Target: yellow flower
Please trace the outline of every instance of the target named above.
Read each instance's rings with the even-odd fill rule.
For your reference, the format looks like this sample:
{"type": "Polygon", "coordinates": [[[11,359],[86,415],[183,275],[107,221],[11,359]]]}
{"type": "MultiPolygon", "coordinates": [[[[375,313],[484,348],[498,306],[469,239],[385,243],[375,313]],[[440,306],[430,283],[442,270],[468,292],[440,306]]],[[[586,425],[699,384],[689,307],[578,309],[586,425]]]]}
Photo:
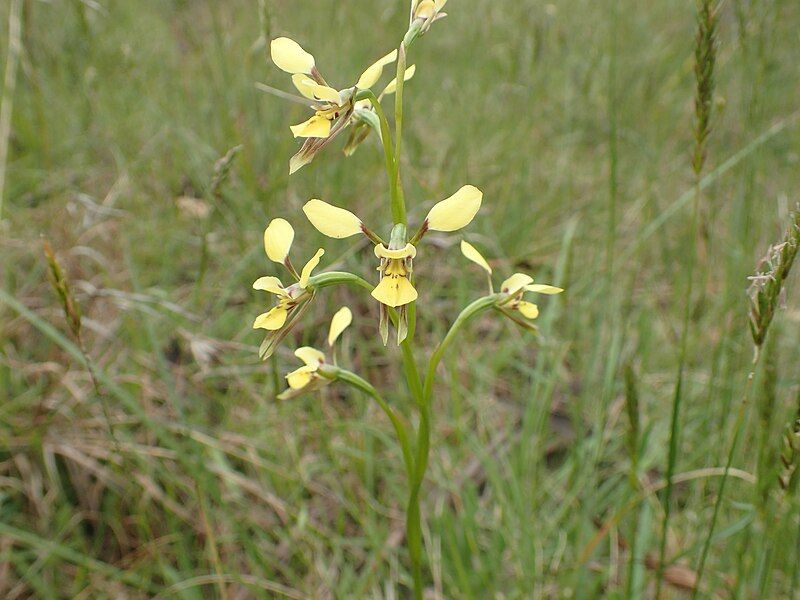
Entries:
{"type": "Polygon", "coordinates": [[[278,277],[270,276],[259,277],[253,284],[253,289],[268,292],[276,297],[277,302],[271,309],[257,316],[253,324],[253,329],[264,329],[269,333],[262,346],[262,357],[269,356],[278,342],[285,336],[298,319],[301,313],[299,309],[313,297],[313,291],[308,288],[309,279],[313,270],[319,263],[324,250],[320,248],[304,266],[298,276],[288,256],[294,236],[294,231],[290,224],[283,219],[273,219],[264,231],[264,243],[266,254],[270,260],[284,265],[297,281],[285,287],[278,277]]]}
{"type": "Polygon", "coordinates": [[[348,126],[353,119],[356,106],[355,96],[359,90],[370,89],[379,81],[385,67],[397,59],[397,49],[380,58],[364,71],[353,86],[338,90],[329,85],[318,70],[313,55],[307,52],[295,41],[285,37],[281,37],[271,41],[271,57],[276,66],[291,75],[294,86],[303,97],[311,101],[311,107],[315,112],[309,119],[291,127],[292,134],[297,138],[306,138],[300,150],[290,161],[290,174],[311,162],[316,154],[331,140],[348,126]]]}
{"type": "Polygon", "coordinates": [[[404,225],[396,224],[392,229],[388,245],[377,235],[365,226],[361,219],[352,212],[317,199],[309,200],[302,209],[312,225],[326,236],[340,239],[363,233],[375,244],[374,251],[380,262],[378,269],[380,276],[379,282],[372,292],[372,296],[380,302],[380,331],[385,344],[388,339],[388,308],[398,309],[398,344],[405,339],[407,331],[407,316],[406,307],[417,299],[418,294],[412,282],[413,261],[417,253],[416,244],[428,230],[451,232],[464,227],[472,221],[482,202],[482,192],[472,185],[466,185],[448,198],[434,205],[416,235],[409,242],[404,225]]]}
{"type": "MultiPolygon", "coordinates": [[[[294,354],[305,364],[286,375],[289,389],[278,395],[278,399],[288,399],[306,391],[310,391],[325,385],[331,381],[319,373],[320,367],[326,364],[326,357],[324,353],[312,347],[306,346],[296,349],[294,354]]],[[[332,317],[328,335],[328,344],[331,348],[341,334],[352,322],[352,314],[349,308],[343,307],[332,317]]]]}
{"type": "Polygon", "coordinates": [[[409,29],[405,36],[404,41],[406,46],[410,45],[415,39],[428,31],[433,23],[438,20],[447,16],[442,10],[448,0],[414,0],[412,3],[409,29]]]}
{"type": "MultiPolygon", "coordinates": [[[[529,275],[522,273],[516,273],[501,283],[500,292],[501,297],[497,305],[507,316],[513,316],[504,310],[507,309],[517,311],[530,320],[537,318],[539,313],[538,305],[523,299],[523,295],[528,292],[550,295],[562,293],[563,289],[555,286],[544,284],[534,284],[534,279],[529,275]]],[[[469,260],[480,266],[489,276],[490,292],[492,287],[491,279],[492,269],[486,260],[474,246],[463,240],[460,246],[462,254],[469,260]]]]}

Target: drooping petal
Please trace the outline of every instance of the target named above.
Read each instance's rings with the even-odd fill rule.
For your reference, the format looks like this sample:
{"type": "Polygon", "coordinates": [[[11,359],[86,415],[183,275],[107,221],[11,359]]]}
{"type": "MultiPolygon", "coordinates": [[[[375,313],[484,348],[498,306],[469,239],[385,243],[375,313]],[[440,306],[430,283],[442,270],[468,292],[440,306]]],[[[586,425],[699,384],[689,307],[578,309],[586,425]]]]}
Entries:
{"type": "Polygon", "coordinates": [[[262,276],[253,283],[253,289],[255,290],[266,291],[279,296],[285,295],[284,289],[282,284],[278,278],[273,276],[262,276]]]}
{"type": "Polygon", "coordinates": [[[264,233],[264,244],[266,253],[269,259],[280,264],[284,263],[289,253],[294,237],[294,231],[291,225],[285,219],[277,218],[270,222],[264,233]]]}
{"type": "Polygon", "coordinates": [[[506,293],[513,296],[525,287],[533,282],[533,278],[526,274],[520,273],[515,273],[501,284],[501,292],[506,293]]]}
{"type": "Polygon", "coordinates": [[[305,265],[302,270],[299,282],[299,286],[303,288],[307,287],[310,276],[312,272],[320,262],[320,258],[324,253],[324,249],[320,248],[310,260],[305,265]]]}
{"type": "Polygon", "coordinates": [[[308,138],[326,138],[330,135],[331,125],[331,121],[325,117],[319,115],[315,115],[305,121],[297,125],[289,126],[295,138],[301,137],[308,138]]]}
{"type": "Polygon", "coordinates": [[[384,66],[395,61],[397,57],[397,51],[396,49],[384,56],[367,68],[360,77],[356,85],[357,88],[362,89],[367,89],[372,87],[380,78],[382,74],[384,66]]]}
{"type": "Polygon", "coordinates": [[[294,355],[299,358],[304,362],[307,367],[315,369],[322,363],[325,361],[325,357],[322,352],[312,347],[306,346],[295,349],[294,355]]]}
{"type": "Polygon", "coordinates": [[[297,90],[305,97],[312,100],[316,100],[314,93],[314,84],[317,84],[309,77],[303,73],[299,73],[292,75],[292,81],[297,90]]]}
{"type": "Polygon", "coordinates": [[[414,258],[416,255],[416,247],[408,242],[405,247],[394,250],[388,249],[382,244],[375,245],[374,252],[377,258],[396,259],[414,258]]]}
{"type": "Polygon", "coordinates": [[[303,49],[297,42],[286,37],[282,37],[272,40],[270,48],[272,60],[278,68],[288,73],[293,74],[301,73],[310,74],[315,66],[315,61],[314,57],[303,49]]]}
{"type": "Polygon", "coordinates": [[[288,313],[287,309],[281,306],[276,306],[269,311],[258,316],[253,323],[253,329],[265,329],[271,331],[275,331],[281,329],[286,321],[288,313]]]}
{"type": "Polygon", "coordinates": [[[537,305],[530,302],[520,300],[516,308],[528,319],[533,319],[538,318],[539,310],[537,305]]]}
{"type": "Polygon", "coordinates": [[[418,296],[417,292],[412,284],[406,277],[400,276],[385,276],[375,288],[371,294],[374,298],[383,304],[392,307],[397,307],[407,304],[416,300],[418,296]]]}
{"type": "Polygon", "coordinates": [[[462,254],[469,260],[475,263],[485,270],[487,273],[491,274],[492,270],[489,264],[476,248],[468,242],[462,239],[460,246],[462,254]]]}
{"type": "Polygon", "coordinates": [[[471,222],[481,205],[483,194],[479,189],[471,185],[465,185],[450,197],[435,204],[426,217],[428,229],[446,232],[454,231],[462,228],[471,222]]]}
{"type": "Polygon", "coordinates": [[[316,368],[311,368],[307,366],[303,366],[291,372],[286,375],[287,382],[291,389],[298,390],[307,386],[311,381],[316,368]]]}
{"type": "MultiPolygon", "coordinates": [[[[386,87],[381,94],[384,95],[392,94],[396,91],[397,83],[397,78],[395,77],[386,87]]],[[[415,75],[416,65],[411,65],[405,70],[404,77],[404,81],[408,81],[415,75]]]]}
{"type": "Polygon", "coordinates": [[[333,347],[333,345],[341,334],[352,322],[352,313],[348,307],[341,307],[334,315],[331,321],[328,337],[328,345],[333,347]]]}
{"type": "Polygon", "coordinates": [[[313,100],[321,100],[332,103],[338,106],[341,102],[340,92],[331,87],[319,84],[309,77],[301,73],[292,76],[293,83],[300,93],[306,97],[313,100]]]}
{"type": "Polygon", "coordinates": [[[564,289],[555,286],[544,284],[534,284],[530,285],[525,285],[525,291],[544,294],[551,295],[562,293],[564,289]]]}
{"type": "Polygon", "coordinates": [[[348,237],[362,232],[362,222],[356,215],[345,209],[334,206],[318,199],[311,199],[303,206],[303,210],[312,225],[319,231],[329,237],[340,239],[348,237]]]}

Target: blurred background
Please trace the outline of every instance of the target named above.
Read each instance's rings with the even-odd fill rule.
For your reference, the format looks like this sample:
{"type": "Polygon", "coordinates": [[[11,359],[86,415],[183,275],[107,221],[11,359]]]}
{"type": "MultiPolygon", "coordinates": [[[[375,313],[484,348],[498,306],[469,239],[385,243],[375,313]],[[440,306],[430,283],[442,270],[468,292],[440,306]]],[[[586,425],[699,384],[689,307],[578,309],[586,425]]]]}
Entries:
{"type": "MultiPolygon", "coordinates": [[[[397,43],[407,27],[407,2],[247,0],[4,0],[0,5],[0,49],[4,72],[17,56],[16,82],[6,74],[2,102],[9,114],[0,247],[0,592],[3,598],[278,598],[403,598],[409,577],[402,547],[405,482],[391,426],[367,399],[339,385],[286,402],[275,401],[297,344],[322,344],[330,314],[344,303],[354,309],[354,326],[344,336],[341,361],[385,391],[394,406],[409,409],[395,348],[381,348],[376,305],[363,290],[326,289],[272,360],[259,362],[252,320],[266,305],[250,286],[259,275],[279,274],[263,254],[262,233],[270,218],[286,217],[297,229],[293,255],[301,265],[323,241],[299,210],[311,196],[348,208],[386,235],[387,185],[376,135],[345,160],[338,140],[290,179],[287,162],[297,146],[287,127],[307,118],[307,109],[257,90],[256,81],[291,92],[290,79],[268,61],[265,39],[287,34],[315,55],[326,80],[342,88],[397,43]],[[83,312],[83,346],[93,365],[97,388],[49,281],[42,241],[51,243],[83,312]],[[214,194],[215,162],[238,145],[228,178],[214,194]],[[20,45],[8,44],[18,26],[20,45]]],[[[573,0],[450,0],[445,18],[411,49],[417,75],[407,85],[403,173],[412,224],[420,222],[432,204],[469,182],[485,191],[483,208],[464,236],[483,251],[501,276],[522,270],[568,291],[541,302],[538,337],[491,313],[476,322],[443,361],[435,403],[436,425],[424,506],[432,598],[652,598],[665,509],[663,497],[689,258],[695,247],[691,223],[695,5],[689,1],[573,0]]],[[[662,597],[790,597],[799,591],[800,506],[795,488],[779,485],[797,465],[784,440],[798,414],[800,306],[791,280],[756,373],[745,419],[736,421],[754,354],[747,317],[749,280],[769,245],[780,240],[800,195],[800,4],[792,0],[730,0],[721,7],[712,128],[700,202],[705,244],[697,265],[682,400],[662,597]],[[702,579],[697,585],[697,568],[732,439],[740,437],[702,579]]],[[[427,354],[464,305],[484,292],[484,276],[458,253],[458,236],[429,236],[416,262],[419,345],[427,354]]],[[[322,266],[374,278],[374,259],[362,244],[328,240],[322,266]]]]}

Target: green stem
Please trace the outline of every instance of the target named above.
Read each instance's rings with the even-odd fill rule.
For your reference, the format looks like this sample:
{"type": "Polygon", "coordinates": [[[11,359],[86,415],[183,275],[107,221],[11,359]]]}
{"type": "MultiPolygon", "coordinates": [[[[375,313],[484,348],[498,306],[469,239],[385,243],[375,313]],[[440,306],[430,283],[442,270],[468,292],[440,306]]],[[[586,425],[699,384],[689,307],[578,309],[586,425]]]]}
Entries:
{"type": "Polygon", "coordinates": [[[407,224],[405,217],[405,201],[400,172],[403,116],[403,95],[406,65],[406,50],[405,45],[401,43],[398,50],[395,99],[395,139],[394,162],[395,173],[394,178],[395,191],[394,195],[402,211],[402,224],[407,224]]]}
{"type": "Polygon", "coordinates": [[[418,600],[423,597],[422,566],[423,559],[420,499],[420,491],[427,467],[429,456],[432,421],[431,399],[436,370],[446,350],[460,329],[472,318],[483,311],[492,307],[498,299],[498,295],[493,294],[474,301],[461,312],[450,328],[446,335],[433,352],[428,363],[422,394],[422,401],[419,406],[420,412],[420,420],[417,437],[415,464],[416,468],[409,493],[406,528],[407,542],[412,565],[412,576],[414,583],[414,599],[418,600]]]}
{"type": "Polygon", "coordinates": [[[409,479],[413,479],[414,471],[414,462],[406,426],[398,415],[389,405],[371,384],[354,373],[343,369],[337,368],[335,374],[335,378],[345,382],[372,397],[391,421],[400,444],[407,473],[409,479]]]}
{"type": "Polygon", "coordinates": [[[360,277],[354,274],[346,272],[330,271],[309,277],[309,287],[314,288],[323,288],[341,284],[347,284],[356,285],[370,291],[374,290],[374,286],[360,277]]]}
{"type": "Polygon", "coordinates": [[[389,180],[392,215],[395,224],[399,223],[406,224],[406,214],[404,200],[402,196],[398,196],[398,171],[395,157],[393,153],[391,133],[387,119],[382,107],[377,98],[371,90],[360,90],[356,96],[356,100],[366,99],[370,101],[380,122],[381,139],[384,152],[385,166],[389,180]]]}

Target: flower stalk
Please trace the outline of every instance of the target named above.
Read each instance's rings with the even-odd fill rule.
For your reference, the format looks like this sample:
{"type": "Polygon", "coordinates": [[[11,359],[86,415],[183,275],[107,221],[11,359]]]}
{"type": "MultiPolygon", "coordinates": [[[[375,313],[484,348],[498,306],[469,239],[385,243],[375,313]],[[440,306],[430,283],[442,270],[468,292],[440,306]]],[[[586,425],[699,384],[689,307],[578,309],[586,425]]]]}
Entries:
{"type": "Polygon", "coordinates": [[[289,37],[271,41],[271,57],[276,66],[291,75],[293,84],[315,112],[310,119],[291,128],[295,137],[306,138],[299,152],[290,160],[290,174],[305,166],[339,133],[352,126],[343,154],[349,157],[374,129],[379,135],[389,189],[389,215],[382,228],[370,228],[352,211],[313,197],[301,209],[312,226],[333,241],[363,234],[372,243],[379,276],[375,284],[354,273],[335,271],[312,274],[326,251],[321,247],[298,273],[288,258],[295,231],[286,219],[273,219],[265,231],[264,244],[267,257],[287,270],[294,282],[286,286],[275,276],[260,277],[252,287],[273,294],[277,304],[257,317],[253,328],[267,330],[261,356],[269,356],[326,287],[348,285],[368,291],[377,304],[379,333],[384,345],[388,345],[390,323],[394,327],[409,398],[385,397],[368,381],[340,365],[334,345],[357,316],[349,307],[341,307],[333,316],[328,333],[326,352],[307,345],[294,350],[302,365],[286,374],[288,389],[277,397],[286,399],[339,382],[363,392],[378,405],[390,421],[401,450],[408,488],[406,503],[406,544],[410,565],[413,599],[422,600],[426,583],[422,522],[423,486],[430,458],[434,416],[433,401],[437,368],[456,335],[475,317],[492,308],[528,329],[536,329],[530,322],[538,316],[539,308],[522,297],[526,293],[557,294],[564,290],[550,285],[534,284],[531,276],[517,272],[502,283],[498,292],[494,292],[491,267],[474,247],[462,240],[462,254],[487,272],[489,292],[471,303],[457,315],[445,337],[435,345],[428,359],[424,379],[419,374],[415,333],[419,290],[432,282],[415,280],[414,261],[425,260],[424,238],[428,231],[455,232],[468,226],[481,208],[483,193],[474,185],[464,185],[446,199],[433,204],[422,223],[409,227],[401,171],[403,139],[405,83],[414,76],[416,65],[407,66],[408,48],[442,18],[446,0],[412,0],[408,30],[399,46],[365,69],[354,86],[337,91],[323,79],[315,58],[289,37]],[[396,61],[395,78],[378,95],[373,91],[385,66],[396,61]],[[381,101],[389,94],[395,94],[393,131],[381,101]]]}

